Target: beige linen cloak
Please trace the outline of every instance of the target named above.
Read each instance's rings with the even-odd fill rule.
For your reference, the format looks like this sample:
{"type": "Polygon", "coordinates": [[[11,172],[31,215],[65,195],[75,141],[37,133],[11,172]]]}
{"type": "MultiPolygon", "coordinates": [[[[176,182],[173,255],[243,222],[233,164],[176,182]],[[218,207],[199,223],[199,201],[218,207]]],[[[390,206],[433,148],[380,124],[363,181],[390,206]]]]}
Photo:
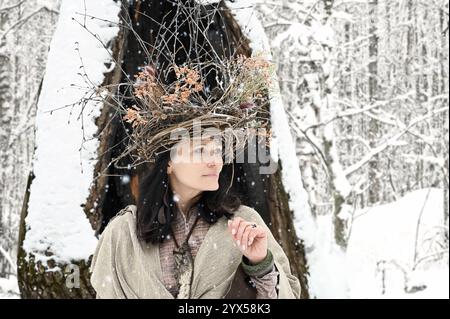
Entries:
{"type": "MultiPolygon", "coordinates": [[[[136,230],[136,205],[129,205],[120,211],[109,223],[101,235],[91,263],[91,283],[97,294],[97,298],[136,298],[175,299],[165,287],[162,280],[162,272],[159,254],[159,245],[147,244],[137,239],[136,230]]],[[[240,250],[234,246],[232,238],[227,229],[227,219],[223,216],[216,223],[211,225],[199,249],[194,262],[194,269],[191,293],[193,299],[202,298],[217,299],[225,297],[230,289],[236,272],[243,256],[240,250]]],[[[264,227],[268,232],[268,247],[272,252],[275,264],[279,273],[278,298],[283,299],[300,298],[301,287],[298,279],[291,274],[289,262],[284,252],[273,236],[261,217],[255,210],[242,204],[234,215],[264,227]]]]}

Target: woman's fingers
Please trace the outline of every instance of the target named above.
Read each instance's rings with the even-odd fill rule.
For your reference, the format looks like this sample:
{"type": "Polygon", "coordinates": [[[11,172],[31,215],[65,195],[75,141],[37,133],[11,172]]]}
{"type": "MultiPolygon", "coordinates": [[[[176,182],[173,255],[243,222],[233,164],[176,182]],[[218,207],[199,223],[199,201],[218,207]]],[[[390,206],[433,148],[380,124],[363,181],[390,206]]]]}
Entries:
{"type": "MultiPolygon", "coordinates": [[[[240,228],[242,223],[246,223],[247,222],[243,219],[239,217],[235,217],[232,221],[229,227],[232,235],[233,235],[234,239],[238,239],[238,234],[240,229],[242,231],[240,228]]],[[[241,234],[242,236],[242,233],[241,234]]]]}
{"type": "Polygon", "coordinates": [[[255,238],[261,237],[261,233],[262,229],[258,226],[255,228],[253,227],[254,223],[247,222],[247,221],[239,217],[235,217],[234,219],[228,221],[228,226],[229,230],[237,244],[241,249],[245,250],[248,246],[252,244],[255,238]]]}
{"type": "Polygon", "coordinates": [[[248,240],[248,246],[251,246],[258,234],[258,228],[253,228],[252,226],[250,233],[249,231],[248,240]]]}
{"type": "Polygon", "coordinates": [[[248,223],[243,233],[241,243],[241,248],[244,250],[246,250],[249,245],[249,235],[252,231],[253,228],[252,227],[250,223],[248,223]]]}
{"type": "Polygon", "coordinates": [[[250,227],[250,224],[244,220],[240,222],[239,225],[235,238],[237,240],[236,244],[242,247],[245,243],[246,244],[243,240],[243,236],[246,229],[246,228],[250,227]]]}
{"type": "Polygon", "coordinates": [[[229,221],[229,225],[228,225],[230,233],[232,234],[234,240],[237,233],[239,226],[240,222],[244,220],[243,219],[239,217],[237,217],[229,221]]]}
{"type": "Polygon", "coordinates": [[[267,234],[267,233],[262,227],[258,226],[254,228],[252,226],[251,231],[249,234],[248,240],[248,244],[249,246],[252,245],[256,238],[257,239],[261,239],[266,238],[267,234]]]}

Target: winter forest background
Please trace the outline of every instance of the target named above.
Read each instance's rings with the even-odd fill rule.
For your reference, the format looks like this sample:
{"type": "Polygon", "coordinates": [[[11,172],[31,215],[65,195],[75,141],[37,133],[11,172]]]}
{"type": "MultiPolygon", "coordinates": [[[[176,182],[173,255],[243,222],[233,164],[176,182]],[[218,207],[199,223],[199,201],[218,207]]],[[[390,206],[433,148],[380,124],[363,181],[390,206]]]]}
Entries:
{"type": "MultiPolygon", "coordinates": [[[[312,222],[305,227],[299,213],[293,217],[298,236],[307,242],[306,258],[309,270],[309,295],[316,298],[449,298],[449,196],[448,192],[449,86],[449,3],[444,0],[277,0],[225,1],[233,9],[243,29],[247,28],[250,41],[262,38],[269,44],[276,70],[284,116],[288,119],[293,144],[289,142],[298,162],[282,163],[287,172],[299,171],[301,189],[289,189],[291,194],[300,194],[300,201],[308,210],[312,222]],[[238,13],[244,7],[246,14],[238,13]]],[[[19,227],[29,175],[37,161],[35,157],[38,103],[49,100],[49,96],[42,96],[42,84],[47,71],[52,68],[47,62],[49,50],[71,52],[76,50],[77,38],[70,39],[71,47],[51,47],[58,42],[56,31],[70,10],[61,10],[70,2],[80,2],[80,8],[92,6],[92,14],[106,14],[90,0],[0,0],[0,294],[0,298],[20,298],[17,269],[19,227]]],[[[42,187],[44,192],[51,193],[58,185],[50,183],[42,187]]],[[[39,245],[32,244],[29,238],[25,245],[31,250],[39,245]]],[[[76,136],[72,139],[79,146],[82,136],[76,136]]],[[[83,29],[79,28],[80,39],[85,36],[83,29]]],[[[67,77],[76,79],[77,75],[68,73],[67,77]]],[[[280,139],[280,151],[285,141],[280,139]]]]}

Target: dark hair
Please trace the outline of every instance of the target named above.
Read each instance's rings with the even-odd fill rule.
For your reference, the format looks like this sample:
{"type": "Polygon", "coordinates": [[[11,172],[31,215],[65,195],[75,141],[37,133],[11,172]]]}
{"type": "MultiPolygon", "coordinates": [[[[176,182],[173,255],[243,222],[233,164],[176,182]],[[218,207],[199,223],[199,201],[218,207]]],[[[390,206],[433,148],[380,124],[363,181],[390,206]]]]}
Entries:
{"type": "MultiPolygon", "coordinates": [[[[170,191],[169,181],[167,171],[167,167],[170,157],[170,152],[164,152],[157,157],[151,168],[147,166],[139,176],[139,187],[137,199],[137,234],[139,239],[149,243],[157,244],[163,241],[170,231],[170,226],[176,215],[177,210],[172,211],[164,209],[165,222],[161,223],[158,218],[159,209],[164,205],[163,199],[166,191],[170,191]]],[[[240,198],[231,191],[232,177],[231,171],[233,163],[224,165],[219,176],[219,188],[215,191],[203,191],[197,203],[195,204],[201,204],[204,209],[200,209],[201,217],[208,223],[213,224],[223,216],[229,219],[241,204],[240,198]]]]}

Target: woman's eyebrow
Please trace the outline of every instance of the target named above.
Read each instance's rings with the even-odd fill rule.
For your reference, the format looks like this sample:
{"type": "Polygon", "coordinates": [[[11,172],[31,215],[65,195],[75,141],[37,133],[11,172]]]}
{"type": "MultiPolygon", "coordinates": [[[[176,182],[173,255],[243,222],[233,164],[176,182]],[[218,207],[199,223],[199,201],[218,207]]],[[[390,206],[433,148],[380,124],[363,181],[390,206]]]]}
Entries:
{"type": "Polygon", "coordinates": [[[213,145],[214,147],[219,146],[221,146],[221,144],[217,143],[211,143],[211,141],[203,141],[202,140],[201,145],[213,145]]]}

